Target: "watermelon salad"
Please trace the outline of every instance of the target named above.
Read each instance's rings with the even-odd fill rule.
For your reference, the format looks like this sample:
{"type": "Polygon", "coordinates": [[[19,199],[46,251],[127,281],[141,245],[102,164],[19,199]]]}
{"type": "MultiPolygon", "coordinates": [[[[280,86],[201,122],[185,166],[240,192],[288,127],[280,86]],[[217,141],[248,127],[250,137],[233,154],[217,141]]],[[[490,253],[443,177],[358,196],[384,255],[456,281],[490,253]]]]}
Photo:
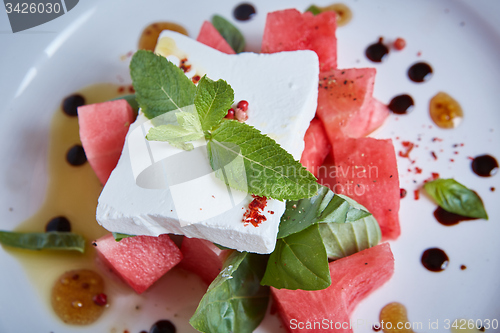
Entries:
{"type": "MultiPolygon", "coordinates": [[[[319,328],[303,327],[302,322],[326,321],[330,325],[341,324],[335,332],[352,332],[351,327],[342,327],[342,323],[348,323],[350,313],[361,300],[390,279],[394,269],[394,258],[388,243],[376,244],[381,240],[395,240],[400,233],[398,216],[400,193],[395,151],[391,141],[365,137],[383,124],[389,113],[388,107],[373,97],[376,72],[374,68],[337,69],[336,14],[330,10],[316,15],[310,12],[301,13],[293,8],[268,14],[262,44],[262,53],[273,53],[285,51],[312,50],[318,55],[320,68],[316,117],[312,120],[304,138],[305,147],[299,162],[323,184],[322,201],[329,196],[330,204],[337,198],[351,199],[342,203],[374,220],[373,238],[365,242],[354,237],[357,248],[349,245],[349,236],[344,236],[346,247],[353,249],[338,256],[332,254],[332,246],[328,245],[326,253],[330,259],[327,268],[328,287],[312,287],[305,285],[267,283],[267,290],[286,330],[300,332],[320,332],[319,328]]],[[[263,308],[264,312],[256,313],[250,309],[248,315],[228,316],[227,312],[232,306],[226,294],[219,289],[236,287],[228,283],[227,277],[252,281],[244,272],[238,275],[243,266],[267,261],[267,257],[246,253],[242,260],[241,253],[229,248],[223,248],[205,239],[184,237],[177,245],[165,234],[158,237],[125,235],[118,241],[110,234],[94,242],[101,260],[140,295],[164,274],[175,266],[197,274],[209,287],[190,323],[197,329],[204,332],[252,331],[261,321],[268,303],[243,302],[234,306],[263,308]],[[214,297],[222,297],[218,302],[227,302],[227,306],[220,308],[214,305],[214,297]],[[214,315],[221,318],[210,322],[214,315]]],[[[129,126],[134,120],[133,110],[125,100],[117,100],[78,108],[81,140],[89,162],[103,185],[118,162],[129,126]]],[[[237,53],[211,22],[205,21],[198,35],[197,41],[227,54],[237,53]]],[[[271,275],[273,252],[270,257],[266,273],[262,274],[262,268],[251,268],[252,276],[262,280],[248,296],[265,293],[262,289],[271,275]]],[[[291,203],[319,209],[307,198],[291,203]]],[[[226,118],[234,118],[235,112],[242,112],[239,103],[237,108],[229,110],[226,118]]],[[[297,237],[307,230],[313,230],[314,226],[283,238],[297,237]]],[[[361,220],[343,220],[344,224],[356,224],[361,220]]],[[[325,228],[318,228],[326,243],[325,228]]],[[[309,215],[304,221],[309,224],[313,217],[309,215]]],[[[363,216],[363,231],[368,224],[363,216]]],[[[245,111],[249,104],[243,100],[245,111]]]]}

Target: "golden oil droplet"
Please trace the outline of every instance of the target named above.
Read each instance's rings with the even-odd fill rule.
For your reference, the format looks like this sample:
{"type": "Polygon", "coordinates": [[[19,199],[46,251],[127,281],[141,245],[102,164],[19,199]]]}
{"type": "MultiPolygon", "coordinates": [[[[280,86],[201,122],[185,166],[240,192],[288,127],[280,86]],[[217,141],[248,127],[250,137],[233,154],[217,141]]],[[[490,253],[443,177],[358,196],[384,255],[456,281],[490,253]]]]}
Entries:
{"type": "Polygon", "coordinates": [[[448,129],[455,128],[460,124],[463,119],[463,111],[460,105],[456,100],[446,93],[442,92],[438,92],[431,100],[429,106],[429,111],[431,118],[435,124],[439,127],[448,129]]]}
{"type": "Polygon", "coordinates": [[[379,317],[380,323],[382,323],[382,329],[384,333],[415,333],[412,329],[412,323],[408,320],[407,313],[405,306],[400,303],[394,302],[386,305],[381,311],[379,317]]]}

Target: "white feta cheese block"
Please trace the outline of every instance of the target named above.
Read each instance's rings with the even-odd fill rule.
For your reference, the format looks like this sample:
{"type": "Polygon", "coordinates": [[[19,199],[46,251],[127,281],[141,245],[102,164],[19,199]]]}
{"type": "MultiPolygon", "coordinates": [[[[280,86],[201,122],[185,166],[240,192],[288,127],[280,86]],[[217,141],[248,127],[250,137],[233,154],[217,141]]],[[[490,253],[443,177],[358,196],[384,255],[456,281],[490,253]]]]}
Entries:
{"type": "MultiPolygon", "coordinates": [[[[165,233],[171,233],[206,239],[215,243],[242,251],[268,254],[274,250],[280,219],[285,209],[285,203],[270,199],[262,213],[267,219],[258,226],[243,222],[243,216],[253,198],[248,194],[227,187],[224,182],[217,178],[210,165],[204,138],[193,143],[195,148],[189,151],[178,149],[165,142],[151,142],[144,139],[148,131],[153,125],[141,112],[135,123],[130,126],[120,160],[100,195],[96,216],[98,222],[108,230],[127,234],[156,236],[165,233]]],[[[225,79],[235,91],[235,101],[245,100],[249,102],[248,119],[246,123],[255,127],[274,139],[296,159],[300,159],[304,146],[303,138],[316,109],[319,66],[317,55],[311,51],[301,51],[266,54],[243,53],[236,55],[227,55],[175,32],[165,31],[160,37],[156,52],[175,62],[185,58],[192,69],[185,74],[190,76],[207,74],[212,80],[225,79]]],[[[236,159],[230,163],[243,163],[236,159]]]]}

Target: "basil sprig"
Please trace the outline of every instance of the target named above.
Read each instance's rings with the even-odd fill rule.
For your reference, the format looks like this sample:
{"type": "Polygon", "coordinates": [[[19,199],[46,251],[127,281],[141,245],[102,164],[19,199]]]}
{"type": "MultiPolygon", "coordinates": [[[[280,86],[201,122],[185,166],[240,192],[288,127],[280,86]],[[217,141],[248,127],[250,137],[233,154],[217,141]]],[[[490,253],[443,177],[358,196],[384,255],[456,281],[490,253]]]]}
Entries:
{"type": "Polygon", "coordinates": [[[440,207],[449,212],[460,215],[473,218],[480,218],[488,220],[488,216],[481,199],[476,193],[453,179],[436,179],[436,180],[428,182],[424,186],[425,191],[435,200],[440,207]]]}
{"type": "Polygon", "coordinates": [[[20,232],[0,231],[0,244],[13,247],[31,250],[40,250],[44,249],[51,250],[71,250],[78,251],[82,253],[85,251],[85,239],[80,235],[68,232],[60,232],[26,233],[20,232]]]}

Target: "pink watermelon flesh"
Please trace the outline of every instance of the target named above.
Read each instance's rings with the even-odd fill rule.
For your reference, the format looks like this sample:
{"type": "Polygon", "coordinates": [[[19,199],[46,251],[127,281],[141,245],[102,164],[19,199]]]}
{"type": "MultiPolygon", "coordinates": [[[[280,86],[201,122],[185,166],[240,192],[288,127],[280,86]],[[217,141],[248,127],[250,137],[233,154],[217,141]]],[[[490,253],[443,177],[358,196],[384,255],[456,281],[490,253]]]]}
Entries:
{"type": "Polygon", "coordinates": [[[184,237],[181,247],[181,251],[183,255],[183,259],[178,266],[199,275],[205,283],[210,284],[221,271],[225,260],[232,251],[233,250],[221,250],[211,242],[207,240],[195,238],[190,238],[184,237]]]}
{"type": "Polygon", "coordinates": [[[334,70],[320,73],[319,81],[318,100],[317,116],[323,123],[331,144],[333,145],[336,139],[354,134],[357,138],[366,135],[367,119],[360,121],[363,115],[371,115],[372,97],[376,71],[374,68],[354,68],[352,69],[334,70]]]}
{"type": "Polygon", "coordinates": [[[346,257],[329,263],[332,284],[329,288],[317,291],[292,290],[271,288],[278,311],[285,327],[290,332],[325,332],[348,333],[352,332],[348,325],[350,315],[359,302],[390,279],[394,271],[394,258],[388,243],[384,243],[346,257]],[[313,324],[318,321],[320,325],[312,326],[310,330],[305,326],[307,322],[313,324]],[[329,329],[321,328],[325,319],[328,323],[329,329]],[[304,328],[300,329],[296,323],[303,322],[304,328]]]}
{"type": "Polygon", "coordinates": [[[96,241],[96,249],[100,258],[119,276],[139,294],[143,293],[147,289],[162,276],[182,260],[182,253],[169,237],[168,235],[164,234],[157,237],[147,236],[137,236],[123,239],[117,243],[111,233],[101,238],[96,241]]]}
{"type": "Polygon", "coordinates": [[[262,53],[272,53],[285,51],[308,50],[312,50],[316,52],[319,58],[320,66],[320,71],[327,71],[337,67],[337,43],[335,34],[336,28],[336,13],[332,11],[328,11],[315,16],[311,12],[301,13],[295,9],[288,9],[286,10],[272,12],[267,15],[261,50],[262,53]]]}
{"type": "Polygon", "coordinates": [[[205,21],[202,26],[198,35],[197,41],[220,51],[221,52],[229,54],[235,54],[235,52],[227,42],[213,25],[209,21],[205,21]]]}
{"type": "Polygon", "coordinates": [[[332,154],[328,156],[319,174],[319,182],[331,189],[336,193],[347,195],[368,209],[374,216],[378,222],[384,239],[396,239],[400,234],[399,216],[400,192],[398,172],[395,151],[391,140],[379,140],[372,138],[344,139],[337,139],[333,145],[332,154]]]}
{"type": "Polygon", "coordinates": [[[377,129],[382,125],[389,115],[390,114],[390,110],[389,109],[386,105],[374,98],[373,97],[372,103],[373,101],[372,112],[370,116],[370,120],[367,127],[366,134],[367,135],[371,133],[377,129]]]}
{"type": "Polygon", "coordinates": [[[120,157],[129,126],[134,120],[134,114],[132,109],[126,100],[115,100],[106,102],[82,106],[78,108],[78,115],[80,139],[88,160],[91,166],[102,184],[105,184],[111,173],[116,166],[120,157]]]}
{"type": "Polygon", "coordinates": [[[309,127],[304,137],[305,147],[300,161],[305,168],[317,177],[318,168],[322,165],[331,148],[329,141],[324,129],[323,125],[320,120],[315,118],[311,122],[309,127]]]}

